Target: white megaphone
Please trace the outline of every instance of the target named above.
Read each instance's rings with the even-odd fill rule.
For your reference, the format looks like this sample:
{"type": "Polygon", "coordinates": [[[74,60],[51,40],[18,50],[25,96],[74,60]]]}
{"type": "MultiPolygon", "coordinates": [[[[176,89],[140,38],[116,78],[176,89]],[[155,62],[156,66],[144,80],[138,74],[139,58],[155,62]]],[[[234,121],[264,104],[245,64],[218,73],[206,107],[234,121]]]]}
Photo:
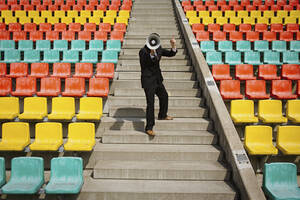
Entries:
{"type": "Polygon", "coordinates": [[[152,33],[147,37],[146,41],[146,45],[149,49],[154,50],[158,49],[160,46],[160,38],[159,34],[155,33],[152,33]]]}

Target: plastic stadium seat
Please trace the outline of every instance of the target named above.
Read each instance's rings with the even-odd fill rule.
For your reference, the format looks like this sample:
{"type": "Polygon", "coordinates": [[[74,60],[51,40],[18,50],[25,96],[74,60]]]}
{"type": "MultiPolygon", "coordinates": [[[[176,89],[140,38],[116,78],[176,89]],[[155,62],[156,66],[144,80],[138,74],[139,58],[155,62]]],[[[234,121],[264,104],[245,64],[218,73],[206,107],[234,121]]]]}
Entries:
{"type": "Polygon", "coordinates": [[[8,24],[8,31],[13,32],[18,32],[22,30],[22,25],[19,23],[12,23],[8,24]]]}
{"type": "Polygon", "coordinates": [[[6,180],[5,164],[5,159],[2,157],[0,157],[0,187],[1,187],[5,184],[6,180]]]}
{"type": "Polygon", "coordinates": [[[282,55],[283,59],[283,63],[292,64],[300,64],[299,59],[299,52],[295,52],[287,51],[288,52],[283,52],[282,55]]]}
{"type": "Polygon", "coordinates": [[[223,31],[226,32],[231,32],[236,31],[236,25],[234,24],[229,24],[227,23],[223,25],[223,31]]]}
{"type": "Polygon", "coordinates": [[[68,31],[78,32],[81,31],[81,24],[79,23],[71,23],[69,24],[68,25],[68,31]]]}
{"type": "Polygon", "coordinates": [[[10,40],[10,33],[7,31],[0,31],[0,40],[10,40]]]}
{"type": "Polygon", "coordinates": [[[118,40],[122,42],[123,42],[124,38],[124,33],[122,32],[116,31],[112,31],[110,35],[110,40],[118,40]]]}
{"type": "Polygon", "coordinates": [[[0,46],[1,50],[15,50],[15,42],[12,40],[0,40],[0,46]]]}
{"type": "Polygon", "coordinates": [[[286,24],[286,31],[291,32],[299,32],[299,24],[286,24]]]}
{"type": "Polygon", "coordinates": [[[26,40],[26,32],[24,31],[16,31],[18,32],[13,32],[13,40],[15,41],[26,40]]]}
{"type": "Polygon", "coordinates": [[[213,41],[201,41],[200,44],[200,48],[202,52],[207,52],[211,51],[214,52],[216,51],[215,46],[215,42],[213,41]]]}
{"type": "Polygon", "coordinates": [[[72,41],[75,40],[75,32],[73,31],[63,31],[62,34],[62,40],[72,41]]]}
{"type": "Polygon", "coordinates": [[[272,41],[272,50],[275,51],[279,52],[283,52],[287,51],[287,42],[285,41],[272,41]]]}
{"type": "Polygon", "coordinates": [[[98,52],[102,52],[104,47],[103,47],[104,45],[102,40],[90,40],[89,43],[89,50],[98,51],[98,52]]]}
{"type": "Polygon", "coordinates": [[[233,78],[230,75],[230,66],[227,64],[215,64],[217,65],[212,65],[212,74],[215,80],[230,80],[233,78]]]}
{"type": "Polygon", "coordinates": [[[46,40],[37,40],[36,43],[36,50],[40,50],[42,51],[46,50],[50,50],[51,45],[50,41],[46,40]]]}
{"type": "Polygon", "coordinates": [[[64,144],[64,149],[67,151],[91,151],[93,148],[95,144],[95,128],[94,123],[70,123],[68,127],[68,138],[67,143],[64,144]],[[86,133],[83,136],[82,132],[86,133]]]}
{"type": "Polygon", "coordinates": [[[1,97],[0,100],[0,119],[11,119],[11,120],[15,118],[19,115],[19,99],[16,97],[1,97]]]}
{"type": "Polygon", "coordinates": [[[36,79],[32,77],[18,77],[20,78],[16,78],[16,90],[11,92],[12,95],[15,96],[31,96],[35,94],[36,90],[36,79]]]}
{"type": "Polygon", "coordinates": [[[292,41],[293,39],[293,33],[288,31],[283,31],[285,32],[281,32],[280,35],[280,40],[287,41],[292,41]]]}
{"type": "Polygon", "coordinates": [[[278,149],[273,145],[272,140],[272,127],[268,126],[263,126],[259,125],[261,126],[246,126],[245,131],[245,148],[250,155],[277,155],[278,151],[278,149]]]}
{"type": "Polygon", "coordinates": [[[250,32],[246,32],[246,40],[251,41],[251,42],[259,40],[259,32],[253,31],[248,31],[250,32]]]}
{"type": "Polygon", "coordinates": [[[217,64],[225,64],[222,61],[222,53],[220,52],[207,52],[206,55],[206,60],[208,64],[208,65],[217,64]]]}
{"type": "Polygon", "coordinates": [[[291,80],[300,80],[300,65],[294,64],[286,64],[282,65],[282,78],[288,79],[291,80]]]}
{"type": "Polygon", "coordinates": [[[46,32],[51,32],[52,30],[52,25],[49,23],[43,23],[39,24],[39,31],[46,32]]]}
{"type": "MultiPolygon", "coordinates": [[[[213,32],[213,40],[216,41],[225,41],[226,39],[226,32],[220,31],[215,31],[217,32],[213,32]]],[[[198,31],[197,35],[199,33],[198,31]]]]}
{"type": "Polygon", "coordinates": [[[273,32],[283,32],[283,24],[271,24],[270,26],[270,30],[273,32]]]}
{"type": "Polygon", "coordinates": [[[55,23],[54,26],[54,31],[61,32],[68,30],[67,29],[67,25],[64,23],[55,23]]]}
{"type": "Polygon", "coordinates": [[[236,50],[239,51],[244,52],[251,51],[251,45],[250,41],[246,41],[247,40],[243,41],[237,41],[236,44],[236,50]]]}
{"type": "Polygon", "coordinates": [[[33,50],[33,41],[27,40],[19,40],[18,43],[18,50],[26,51],[27,50],[33,50]]]}
{"type": "Polygon", "coordinates": [[[87,92],[87,96],[99,96],[104,97],[108,96],[109,88],[109,80],[106,78],[91,78],[89,81],[89,91],[87,92]]]}
{"type": "Polygon", "coordinates": [[[49,74],[49,67],[48,63],[32,63],[31,66],[31,74],[29,76],[38,78],[47,77],[49,74]]]}
{"type": "Polygon", "coordinates": [[[54,50],[58,50],[62,51],[64,50],[68,50],[68,41],[66,40],[54,40],[53,44],[53,48],[54,50]]]}
{"type": "Polygon", "coordinates": [[[46,40],[55,41],[55,40],[59,40],[59,32],[53,31],[49,32],[46,32],[46,40]]]}
{"type": "Polygon", "coordinates": [[[220,92],[223,99],[242,99],[243,97],[240,92],[240,81],[238,80],[223,80],[221,81],[220,82],[220,92]]]}
{"type": "Polygon", "coordinates": [[[21,114],[19,116],[20,119],[33,119],[42,120],[46,115],[47,117],[47,99],[44,97],[28,97],[24,98],[24,112],[21,114]]]}
{"type": "Polygon", "coordinates": [[[102,18],[103,22],[104,23],[108,23],[112,25],[114,25],[115,21],[115,17],[110,16],[106,16],[102,18]]]}
{"type": "Polygon", "coordinates": [[[104,63],[112,63],[117,64],[118,60],[118,52],[110,50],[105,50],[104,52],[103,50],[101,62],[104,63]]]}
{"type": "Polygon", "coordinates": [[[88,51],[83,51],[82,53],[82,57],[81,62],[86,63],[97,63],[98,61],[98,53],[97,51],[87,50],[88,51]]]}
{"type": "Polygon", "coordinates": [[[272,96],[278,99],[293,99],[297,98],[297,95],[292,94],[292,81],[290,80],[272,80],[272,90],[271,92],[272,96]]]}
{"type": "Polygon", "coordinates": [[[264,32],[263,33],[263,40],[272,41],[276,40],[276,32],[266,31],[264,32]]]}
{"type": "Polygon", "coordinates": [[[21,59],[20,51],[16,50],[7,50],[5,51],[4,52],[4,62],[8,63],[19,62],[21,61],[20,57],[21,59]]]}
{"type": "Polygon", "coordinates": [[[95,77],[100,78],[107,78],[112,79],[114,76],[114,64],[112,63],[97,63],[97,65],[95,77]]]}
{"type": "Polygon", "coordinates": [[[94,23],[85,23],[84,26],[84,31],[93,32],[97,31],[96,30],[96,24],[94,23]]]}
{"type": "Polygon", "coordinates": [[[287,122],[287,118],[282,116],[282,104],[281,100],[259,100],[258,107],[258,116],[260,120],[264,123],[285,123],[287,122]]]}
{"type": "MultiPolygon", "coordinates": [[[[71,50],[84,51],[86,47],[86,42],[83,40],[72,40],[71,43],[71,50]]],[[[68,46],[68,43],[67,44],[68,46]]]]}
{"type": "Polygon", "coordinates": [[[232,65],[235,65],[243,63],[241,61],[241,52],[233,51],[228,51],[226,52],[225,53],[225,63],[232,65]]]}
{"type": "Polygon", "coordinates": [[[243,22],[244,24],[248,24],[255,25],[255,18],[253,17],[243,17],[243,22]]]}
{"type": "Polygon", "coordinates": [[[241,24],[239,27],[239,31],[242,32],[248,32],[252,30],[252,28],[251,24],[241,24]]]}
{"type": "Polygon", "coordinates": [[[54,63],[53,66],[53,74],[51,75],[52,77],[67,78],[71,76],[71,64],[69,63],[54,63]]]}
{"type": "Polygon", "coordinates": [[[34,32],[30,32],[30,40],[36,41],[39,40],[43,40],[43,32],[39,31],[32,31],[34,32]]]}
{"type": "Polygon", "coordinates": [[[277,80],[281,78],[278,76],[277,75],[277,66],[275,65],[269,64],[265,64],[263,65],[259,65],[258,72],[258,78],[266,80],[277,80]]]}
{"type": "Polygon", "coordinates": [[[200,31],[196,33],[196,38],[198,42],[203,41],[209,41],[210,40],[209,37],[209,32],[205,31],[200,31]]]}
{"type": "Polygon", "coordinates": [[[108,38],[107,33],[108,32],[102,31],[96,31],[94,34],[94,40],[103,40],[101,41],[106,42],[107,40],[107,36],[108,38]]]}
{"type": "Polygon", "coordinates": [[[126,24],[124,23],[115,23],[113,29],[115,31],[119,31],[125,33],[126,31],[126,24]]]}
{"type": "Polygon", "coordinates": [[[269,64],[277,64],[277,65],[281,64],[280,59],[280,54],[279,52],[267,51],[265,52],[263,52],[263,57],[264,63],[269,64]]]}
{"type": "Polygon", "coordinates": [[[34,23],[25,23],[24,26],[24,31],[27,32],[32,32],[37,31],[37,25],[34,23]]]}
{"type": "Polygon", "coordinates": [[[2,77],[6,75],[6,73],[7,69],[5,68],[7,68],[6,63],[0,63],[0,77],[2,77]]]}
{"type": "Polygon", "coordinates": [[[265,51],[269,51],[269,42],[265,40],[257,40],[259,41],[254,41],[254,50],[257,51],[263,52],[265,51]]]}
{"type": "Polygon", "coordinates": [[[260,60],[260,54],[259,52],[249,51],[250,52],[245,52],[244,55],[244,62],[248,64],[257,65],[258,65],[262,64],[260,60]]]}
{"type": "Polygon", "coordinates": [[[62,62],[70,63],[74,63],[79,62],[79,53],[78,51],[70,50],[67,50],[63,51],[63,58],[62,62]]]}
{"type": "Polygon", "coordinates": [[[5,96],[9,95],[12,89],[12,82],[11,78],[2,78],[1,76],[0,81],[0,96],[5,96]]]}
{"type": "Polygon", "coordinates": [[[66,78],[65,81],[65,91],[63,92],[62,93],[63,96],[77,96],[79,97],[84,95],[85,93],[85,79],[83,78],[66,78]]]}
{"type": "Polygon", "coordinates": [[[89,78],[93,76],[93,64],[91,63],[76,63],[75,66],[75,74],[72,76],[74,77],[89,78]]]}
{"type": "Polygon", "coordinates": [[[55,97],[53,98],[52,99],[52,110],[51,114],[48,114],[48,119],[53,120],[71,120],[75,114],[75,101],[73,97],[55,97]]]}
{"type": "Polygon", "coordinates": [[[8,77],[14,78],[27,76],[28,74],[28,64],[26,63],[11,63],[10,66],[10,74],[5,75],[8,77]]]}
{"type": "Polygon", "coordinates": [[[83,40],[87,41],[91,40],[91,32],[84,31],[80,31],[79,33],[78,31],[78,38],[79,40],[83,40]]]}
{"type": "Polygon", "coordinates": [[[270,95],[268,94],[266,94],[266,84],[264,80],[247,80],[246,83],[245,92],[245,96],[250,99],[266,99],[270,98],[270,95]]]}
{"type": "Polygon", "coordinates": [[[61,83],[60,78],[52,77],[44,77],[46,78],[41,78],[40,91],[38,92],[37,93],[38,96],[58,96],[61,92],[61,83]]]}
{"type": "Polygon", "coordinates": [[[100,119],[102,115],[102,98],[94,97],[82,97],[84,98],[80,98],[80,106],[79,113],[76,115],[77,119],[82,120],[100,120],[100,119]]]}
{"type": "Polygon", "coordinates": [[[300,52],[300,41],[290,41],[290,50],[293,51],[300,52]]]}
{"type": "Polygon", "coordinates": [[[251,100],[232,100],[231,103],[230,109],[230,113],[231,117],[235,124],[236,123],[256,123],[258,122],[258,118],[254,116],[254,102],[251,100]]]}
{"type": "Polygon", "coordinates": [[[257,18],[262,16],[262,12],[259,10],[252,10],[254,11],[250,11],[250,17],[257,18]]]}
{"type": "Polygon", "coordinates": [[[36,50],[26,50],[28,51],[24,51],[24,62],[30,63],[39,62],[41,61],[40,56],[40,51],[36,50]]]}
{"type": "Polygon", "coordinates": [[[3,193],[6,194],[34,194],[38,192],[38,191],[44,183],[44,165],[43,158],[37,157],[17,157],[12,159],[11,164],[11,176],[9,180],[2,188],[3,193]]]}
{"type": "Polygon", "coordinates": [[[220,24],[208,24],[207,29],[209,32],[213,32],[220,31],[221,28],[220,24]]]}
{"type": "Polygon", "coordinates": [[[253,80],[257,78],[254,76],[253,75],[253,65],[249,64],[238,64],[237,66],[236,64],[235,73],[235,77],[239,80],[253,80]]]}
{"type": "Polygon", "coordinates": [[[43,62],[48,63],[53,63],[58,62],[60,61],[60,57],[59,52],[58,50],[45,50],[44,53],[44,57],[43,62]]]}
{"type": "Polygon", "coordinates": [[[296,99],[298,100],[288,100],[287,103],[286,115],[288,118],[290,120],[295,123],[300,123],[300,111],[299,113],[300,105],[300,100],[296,99]]]}
{"type": "Polygon", "coordinates": [[[111,32],[111,24],[107,23],[100,23],[99,26],[99,31],[110,32],[111,32]]]}
{"type": "Polygon", "coordinates": [[[214,18],[210,17],[206,17],[208,18],[202,18],[202,24],[206,25],[213,24],[214,24],[214,18]]]}
{"type": "Polygon", "coordinates": [[[121,51],[121,41],[119,40],[115,40],[111,39],[113,40],[108,40],[106,44],[106,48],[107,46],[106,50],[113,50],[119,52],[121,51]]]}

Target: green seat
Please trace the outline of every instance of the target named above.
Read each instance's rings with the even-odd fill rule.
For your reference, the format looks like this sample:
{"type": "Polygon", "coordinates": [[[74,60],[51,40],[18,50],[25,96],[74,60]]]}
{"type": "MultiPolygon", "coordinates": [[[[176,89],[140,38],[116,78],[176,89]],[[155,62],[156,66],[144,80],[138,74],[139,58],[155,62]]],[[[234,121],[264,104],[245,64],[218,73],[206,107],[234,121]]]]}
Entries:
{"type": "Polygon", "coordinates": [[[14,50],[15,48],[15,41],[13,40],[0,40],[0,49],[3,50],[14,50]]]}
{"type": "Polygon", "coordinates": [[[290,50],[293,51],[299,52],[300,50],[300,41],[299,40],[297,41],[290,41],[290,50]]]}
{"type": "Polygon", "coordinates": [[[103,41],[101,40],[90,40],[89,43],[89,50],[101,51],[102,52],[104,47],[103,46],[103,41]]]}
{"type": "Polygon", "coordinates": [[[260,60],[260,52],[248,51],[250,52],[245,52],[244,55],[244,62],[247,64],[259,65],[262,64],[260,60]]]}
{"type": "Polygon", "coordinates": [[[20,40],[18,43],[18,50],[26,51],[27,50],[32,50],[33,48],[33,41],[31,40],[20,40]]]}
{"type": "Polygon", "coordinates": [[[233,48],[232,41],[219,41],[218,44],[218,50],[224,52],[233,51],[233,48]]]}
{"type": "Polygon", "coordinates": [[[200,43],[200,47],[202,52],[209,52],[213,51],[212,52],[216,51],[215,46],[215,42],[213,41],[201,41],[200,43]]]}
{"type": "Polygon", "coordinates": [[[82,58],[81,62],[86,63],[97,63],[98,61],[98,52],[96,51],[86,50],[88,51],[83,51],[82,54],[82,58]]]}
{"type": "Polygon", "coordinates": [[[285,52],[281,53],[283,54],[283,63],[292,64],[300,64],[299,59],[299,54],[298,52],[294,52],[288,51],[289,52],[285,52]]]}
{"type": "Polygon", "coordinates": [[[208,65],[219,64],[224,64],[222,60],[222,53],[220,52],[207,52],[206,56],[206,60],[208,64],[208,65]]]}
{"type": "Polygon", "coordinates": [[[51,44],[49,40],[37,40],[36,43],[36,50],[50,50],[51,46],[51,44]]]}
{"type": "Polygon", "coordinates": [[[64,50],[68,50],[68,41],[66,40],[54,40],[53,44],[53,48],[54,50],[58,50],[62,51],[64,50]]]}
{"type": "Polygon", "coordinates": [[[244,52],[251,51],[251,42],[249,41],[237,41],[236,44],[236,50],[239,51],[244,52]]]}
{"type": "Polygon", "coordinates": [[[272,50],[275,51],[282,52],[287,51],[287,46],[286,41],[272,41],[272,50]]]}
{"type": "Polygon", "coordinates": [[[2,192],[5,194],[34,194],[38,192],[38,191],[44,183],[44,165],[43,158],[37,157],[16,157],[18,158],[13,158],[11,162],[11,175],[9,180],[7,184],[5,184],[2,188],[2,192]]]}
{"type": "Polygon", "coordinates": [[[265,40],[257,40],[259,41],[254,41],[254,50],[257,51],[263,52],[265,51],[269,51],[269,42],[265,40]]]}
{"type": "Polygon", "coordinates": [[[59,157],[57,158],[53,158],[51,161],[51,175],[50,180],[46,187],[45,188],[46,193],[49,194],[75,194],[79,193],[83,184],[83,163],[82,158],[78,157],[59,157]]]}
{"type": "Polygon", "coordinates": [[[106,50],[113,50],[119,52],[121,51],[121,41],[119,40],[108,40],[106,46],[106,50]]]}
{"type": "Polygon", "coordinates": [[[40,62],[40,51],[36,50],[26,50],[28,51],[24,51],[24,62],[31,63],[40,62]]]}
{"type": "Polygon", "coordinates": [[[62,62],[70,63],[74,63],[79,62],[79,53],[78,51],[70,50],[66,50],[68,51],[63,51],[63,58],[62,62]]]}
{"type": "Polygon", "coordinates": [[[0,187],[1,187],[5,184],[6,180],[6,173],[5,168],[6,170],[5,165],[5,159],[2,157],[0,157],[0,187]]]}
{"type": "Polygon", "coordinates": [[[241,59],[241,52],[234,51],[236,52],[225,52],[225,63],[228,64],[233,65],[242,64],[241,59]]]}
{"type": "Polygon", "coordinates": [[[103,50],[101,62],[104,63],[112,63],[117,64],[118,60],[118,52],[116,51],[109,50],[105,50],[104,52],[103,50]]]}
{"type": "Polygon", "coordinates": [[[20,56],[20,51],[16,50],[8,50],[4,51],[4,62],[11,63],[15,62],[19,62],[21,61],[20,56]]]}
{"type": "Polygon", "coordinates": [[[44,52],[44,57],[43,62],[48,63],[55,63],[60,61],[60,54],[58,50],[47,50],[45,51],[44,52]]]}
{"type": "Polygon", "coordinates": [[[83,40],[73,40],[71,43],[71,50],[83,51],[87,48],[85,48],[86,46],[86,42],[83,40]]]}
{"type": "Polygon", "coordinates": [[[273,200],[293,200],[300,199],[300,188],[298,187],[297,180],[297,168],[295,164],[291,163],[276,162],[276,163],[265,164],[264,166],[263,181],[263,189],[267,197],[268,197],[273,200]]]}
{"type": "Polygon", "coordinates": [[[265,52],[263,53],[264,59],[263,59],[265,64],[273,64],[277,65],[281,64],[280,59],[280,54],[279,52],[267,51],[269,52],[265,52]]]}

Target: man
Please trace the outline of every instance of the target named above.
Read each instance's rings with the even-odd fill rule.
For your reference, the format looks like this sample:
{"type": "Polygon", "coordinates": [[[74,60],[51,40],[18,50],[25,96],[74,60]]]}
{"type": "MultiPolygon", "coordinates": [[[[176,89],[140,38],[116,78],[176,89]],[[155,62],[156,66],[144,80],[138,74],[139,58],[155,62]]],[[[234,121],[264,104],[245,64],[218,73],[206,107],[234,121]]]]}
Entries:
{"type": "MultiPolygon", "coordinates": [[[[176,42],[173,37],[170,42],[172,49],[168,50],[164,49],[160,46],[155,50],[150,50],[146,45],[139,51],[139,55],[141,68],[141,78],[142,88],[144,88],[147,103],[146,116],[146,125],[145,130],[148,135],[154,136],[153,127],[155,125],[154,114],[154,102],[155,100],[154,95],[156,94],[159,99],[159,109],[158,120],[172,120],[173,118],[167,115],[168,107],[168,94],[163,84],[163,78],[162,76],[159,62],[160,62],[162,56],[170,57],[175,56],[177,52],[176,47],[176,42]]],[[[159,38],[158,34],[155,35],[159,38]]]]}

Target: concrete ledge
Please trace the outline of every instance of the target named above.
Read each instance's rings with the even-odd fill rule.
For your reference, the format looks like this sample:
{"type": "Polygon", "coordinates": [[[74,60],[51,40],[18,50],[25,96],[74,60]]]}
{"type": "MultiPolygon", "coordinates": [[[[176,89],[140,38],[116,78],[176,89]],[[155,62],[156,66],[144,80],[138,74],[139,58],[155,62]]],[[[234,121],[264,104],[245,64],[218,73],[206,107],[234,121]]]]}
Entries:
{"type": "MultiPolygon", "coordinates": [[[[201,91],[197,89],[169,89],[167,90],[169,97],[200,97],[201,95],[201,91]]],[[[141,88],[132,88],[128,89],[124,88],[123,89],[115,88],[114,93],[115,96],[125,96],[129,97],[136,96],[145,96],[145,93],[143,89],[141,88]]]]}

